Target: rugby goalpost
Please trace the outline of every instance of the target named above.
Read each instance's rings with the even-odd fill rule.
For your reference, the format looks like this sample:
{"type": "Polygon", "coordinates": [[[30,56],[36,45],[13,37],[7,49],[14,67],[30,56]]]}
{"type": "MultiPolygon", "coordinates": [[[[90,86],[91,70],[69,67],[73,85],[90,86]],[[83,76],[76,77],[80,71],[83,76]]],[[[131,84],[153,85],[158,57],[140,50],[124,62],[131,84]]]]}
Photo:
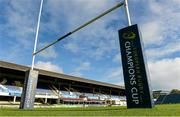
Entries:
{"type": "MultiPolygon", "coordinates": [[[[55,40],[49,44],[42,48],[38,50],[36,50],[37,48],[37,44],[39,29],[40,25],[41,15],[42,11],[43,3],[44,0],[41,0],[41,2],[39,12],[37,27],[36,31],[36,35],[34,44],[34,48],[32,56],[32,63],[31,68],[30,70],[26,72],[25,80],[22,94],[21,99],[20,109],[33,109],[34,105],[35,95],[35,90],[37,85],[38,75],[38,71],[34,70],[34,66],[35,56],[46,49],[52,46],[69,36],[75,33],[91,24],[97,20],[110,13],[118,8],[122,6],[124,6],[125,11],[127,19],[128,25],[130,28],[131,26],[131,20],[128,5],[128,1],[126,0],[122,0],[124,1],[120,2],[113,7],[105,11],[99,15],[85,23],[76,28],[75,29],[60,37],[59,39],[55,40]]],[[[128,107],[142,107],[142,105],[138,106],[131,106],[131,104],[129,104],[130,106],[128,107]]],[[[125,81],[125,87],[129,85],[128,83],[127,85],[125,81]]],[[[132,36],[128,34],[126,34],[129,36],[132,36]]],[[[129,99],[128,98],[127,103],[129,99]]],[[[128,90],[130,90],[129,88],[128,90]]],[[[150,105],[149,107],[151,107],[150,105]]],[[[129,98],[129,95],[128,96],[129,98]]]]}
{"type": "Polygon", "coordinates": [[[39,11],[38,20],[36,31],[35,41],[34,44],[34,48],[32,56],[32,62],[31,69],[26,72],[25,80],[22,94],[21,99],[20,109],[32,109],[34,106],[35,94],[35,90],[37,85],[38,75],[38,71],[34,70],[34,67],[35,57],[37,54],[50,47],[67,37],[75,33],[89,25],[97,20],[102,17],[106,15],[120,7],[124,5],[124,7],[125,7],[128,20],[129,25],[131,25],[130,17],[129,15],[129,11],[128,7],[127,0],[123,0],[125,1],[119,3],[113,7],[107,10],[96,17],[87,22],[73,30],[69,32],[63,36],[56,40],[52,42],[46,46],[39,50],[35,50],[37,49],[37,43],[39,31],[41,16],[43,5],[44,0],[41,0],[40,7],[39,11]]]}

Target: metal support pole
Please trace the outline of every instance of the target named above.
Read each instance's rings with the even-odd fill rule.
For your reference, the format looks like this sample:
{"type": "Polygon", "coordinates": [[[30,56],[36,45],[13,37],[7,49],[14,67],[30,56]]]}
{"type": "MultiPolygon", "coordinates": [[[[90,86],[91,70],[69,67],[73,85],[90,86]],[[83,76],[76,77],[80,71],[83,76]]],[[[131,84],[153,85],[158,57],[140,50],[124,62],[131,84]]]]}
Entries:
{"type": "MultiPolygon", "coordinates": [[[[43,1],[45,0],[41,0],[40,8],[39,12],[38,21],[36,32],[35,42],[34,45],[34,49],[33,54],[34,52],[35,54],[37,46],[37,42],[39,30],[40,25],[41,15],[43,5],[43,1]]],[[[32,56],[32,64],[31,68],[33,71],[34,66],[35,56],[34,54],[32,56]]]]}
{"type": "Polygon", "coordinates": [[[46,92],[45,103],[46,105],[47,103],[47,98],[48,94],[46,92]]]}
{"type": "Polygon", "coordinates": [[[16,102],[16,96],[14,96],[13,103],[14,105],[16,102]]]}
{"type": "Polygon", "coordinates": [[[46,49],[60,41],[65,38],[78,31],[85,27],[94,22],[100,18],[106,15],[111,12],[120,7],[125,3],[123,2],[118,3],[116,6],[115,6],[109,9],[96,17],[86,23],[82,25],[70,32],[66,34],[58,39],[54,41],[48,45],[41,49],[36,52],[33,53],[33,55],[35,55],[46,49]]]}
{"type": "Polygon", "coordinates": [[[124,0],[124,5],[127,18],[128,22],[128,25],[131,26],[132,25],[129,11],[128,4],[128,0],[124,0]]]}

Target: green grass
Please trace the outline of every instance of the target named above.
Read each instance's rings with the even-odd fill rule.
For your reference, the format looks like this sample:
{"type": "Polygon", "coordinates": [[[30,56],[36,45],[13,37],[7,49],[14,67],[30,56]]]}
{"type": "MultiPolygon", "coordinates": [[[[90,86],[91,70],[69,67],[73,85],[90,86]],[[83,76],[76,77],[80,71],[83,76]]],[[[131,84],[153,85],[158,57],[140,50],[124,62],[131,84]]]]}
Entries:
{"type": "Polygon", "coordinates": [[[96,107],[78,108],[38,108],[31,110],[23,110],[8,108],[4,108],[0,109],[0,116],[180,116],[180,104],[174,104],[170,105],[157,105],[152,109],[126,109],[126,107],[96,107]]]}

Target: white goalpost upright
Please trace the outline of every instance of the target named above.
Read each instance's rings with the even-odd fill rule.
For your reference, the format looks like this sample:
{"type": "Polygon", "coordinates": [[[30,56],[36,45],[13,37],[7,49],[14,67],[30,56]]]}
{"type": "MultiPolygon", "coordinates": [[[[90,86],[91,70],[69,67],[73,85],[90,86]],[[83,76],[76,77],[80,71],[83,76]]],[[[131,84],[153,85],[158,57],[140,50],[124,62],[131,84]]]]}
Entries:
{"type": "MultiPolygon", "coordinates": [[[[21,96],[21,100],[20,107],[18,108],[23,109],[33,109],[34,107],[34,105],[36,90],[38,78],[38,74],[39,72],[35,70],[34,71],[34,66],[35,56],[37,56],[33,54],[32,57],[32,62],[31,69],[27,71],[26,70],[24,83],[23,90],[21,96]]],[[[45,0],[41,0],[39,12],[38,19],[38,21],[36,30],[36,34],[35,38],[34,47],[33,53],[35,52],[36,52],[37,44],[38,37],[40,24],[42,10],[43,6],[43,1],[45,0]]]]}
{"type": "MultiPolygon", "coordinates": [[[[39,31],[40,26],[41,16],[43,5],[44,0],[41,0],[40,9],[39,10],[38,21],[36,30],[36,34],[34,44],[34,48],[33,53],[35,53],[37,48],[37,43],[39,31]]],[[[34,67],[35,57],[37,55],[32,54],[32,63],[31,68],[33,71],[34,67]]]]}
{"type": "Polygon", "coordinates": [[[132,24],[131,20],[130,15],[128,4],[128,0],[124,0],[124,4],[125,10],[127,16],[128,26],[131,26],[132,24]]]}

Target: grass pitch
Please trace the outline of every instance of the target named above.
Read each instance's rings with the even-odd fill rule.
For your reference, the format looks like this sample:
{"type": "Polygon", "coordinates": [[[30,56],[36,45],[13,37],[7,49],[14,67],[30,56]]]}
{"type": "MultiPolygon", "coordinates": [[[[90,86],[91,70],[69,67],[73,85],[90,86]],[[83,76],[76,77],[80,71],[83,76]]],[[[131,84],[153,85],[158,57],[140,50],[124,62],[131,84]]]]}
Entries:
{"type": "Polygon", "coordinates": [[[95,107],[77,108],[38,108],[31,110],[23,110],[8,108],[1,108],[0,111],[0,116],[180,116],[180,104],[173,104],[171,105],[157,105],[152,109],[128,109],[125,107],[119,107],[121,106],[113,107],[95,107]]]}

